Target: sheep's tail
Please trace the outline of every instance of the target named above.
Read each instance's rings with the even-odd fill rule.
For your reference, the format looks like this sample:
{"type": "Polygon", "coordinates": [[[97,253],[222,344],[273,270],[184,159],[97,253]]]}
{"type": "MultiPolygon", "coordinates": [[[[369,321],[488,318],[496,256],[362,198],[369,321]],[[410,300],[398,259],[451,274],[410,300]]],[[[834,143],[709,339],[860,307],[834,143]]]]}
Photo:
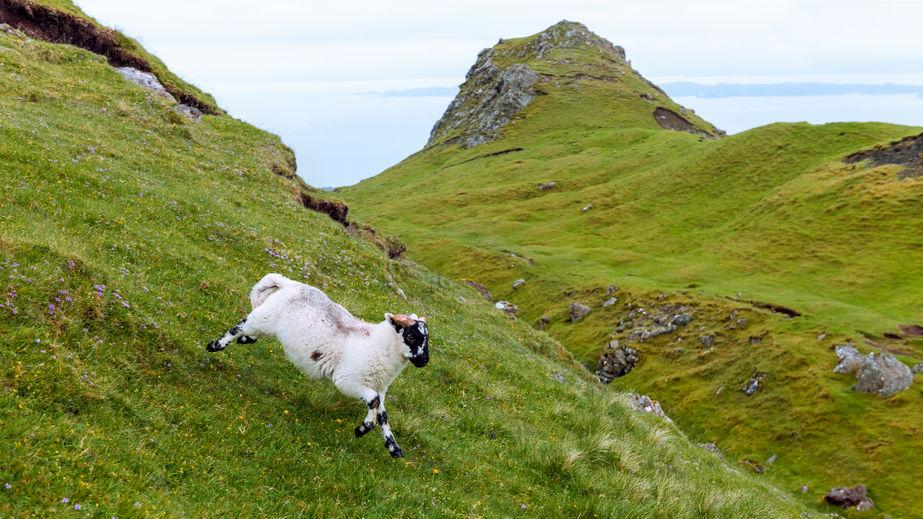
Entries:
{"type": "Polygon", "coordinates": [[[271,273],[263,277],[252,289],[250,295],[251,304],[254,309],[262,304],[267,298],[280,289],[289,284],[293,283],[293,281],[279,274],[271,273]]]}

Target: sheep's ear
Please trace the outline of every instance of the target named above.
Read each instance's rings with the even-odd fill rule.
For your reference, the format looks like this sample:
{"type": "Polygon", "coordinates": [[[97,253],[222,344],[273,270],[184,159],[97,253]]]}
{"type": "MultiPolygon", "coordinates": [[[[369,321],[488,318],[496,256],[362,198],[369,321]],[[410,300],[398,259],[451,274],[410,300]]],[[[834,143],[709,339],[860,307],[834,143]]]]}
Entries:
{"type": "Polygon", "coordinates": [[[393,325],[398,326],[404,328],[408,327],[413,326],[414,320],[410,316],[402,314],[394,314],[386,313],[385,316],[388,321],[393,325]]]}

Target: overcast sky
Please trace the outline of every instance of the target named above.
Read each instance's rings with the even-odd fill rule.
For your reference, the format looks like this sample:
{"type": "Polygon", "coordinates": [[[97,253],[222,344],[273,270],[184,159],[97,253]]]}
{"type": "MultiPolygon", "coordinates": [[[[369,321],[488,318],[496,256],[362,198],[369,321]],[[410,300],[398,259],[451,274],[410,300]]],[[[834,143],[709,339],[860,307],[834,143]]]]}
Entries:
{"type": "MultiPolygon", "coordinates": [[[[562,19],[579,21],[625,49],[635,68],[655,82],[686,80],[708,83],[808,81],[923,84],[923,0],[699,1],[680,0],[608,1],[554,0],[436,2],[425,0],[392,1],[200,0],[76,0],[83,9],[103,23],[134,36],[184,78],[212,93],[231,114],[277,133],[298,153],[299,173],[315,186],[344,186],[377,173],[420,148],[451,98],[446,96],[381,96],[378,92],[459,85],[480,49],[494,45],[499,38],[531,35],[562,19]]],[[[799,99],[749,103],[750,117],[735,117],[739,109],[712,99],[685,98],[680,101],[732,132],[775,120],[886,120],[923,125],[923,99],[911,96],[864,96],[828,99],[823,112],[799,99]],[[798,118],[799,103],[815,111],[798,118]]]]}

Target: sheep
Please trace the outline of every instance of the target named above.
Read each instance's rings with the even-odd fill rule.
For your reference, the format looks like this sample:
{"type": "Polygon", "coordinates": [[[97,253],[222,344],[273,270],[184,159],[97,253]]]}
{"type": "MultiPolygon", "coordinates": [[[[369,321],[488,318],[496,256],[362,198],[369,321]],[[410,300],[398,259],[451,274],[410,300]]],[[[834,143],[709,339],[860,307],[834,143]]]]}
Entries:
{"type": "Polygon", "coordinates": [[[387,450],[395,458],[404,456],[390,428],[384,404],[388,387],[409,362],[418,367],[424,367],[429,361],[429,334],[425,318],[409,315],[384,313],[385,320],[375,325],[359,319],[315,287],[289,279],[279,274],[267,274],[253,288],[250,295],[252,310],[249,315],[227,331],[221,338],[207,344],[206,351],[213,352],[223,350],[234,340],[241,344],[251,344],[261,336],[275,337],[283,346],[286,357],[308,377],[329,379],[342,394],[363,400],[367,407],[367,413],[361,424],[355,428],[355,437],[361,437],[374,429],[376,420],[381,429],[387,450]]]}

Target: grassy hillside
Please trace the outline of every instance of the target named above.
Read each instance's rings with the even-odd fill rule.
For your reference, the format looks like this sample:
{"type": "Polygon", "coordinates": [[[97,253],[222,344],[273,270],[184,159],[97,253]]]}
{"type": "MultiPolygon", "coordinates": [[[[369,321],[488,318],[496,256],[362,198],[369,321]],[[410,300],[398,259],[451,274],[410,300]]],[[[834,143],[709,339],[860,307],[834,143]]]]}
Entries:
{"type": "Polygon", "coordinates": [[[501,316],[473,292],[409,262],[389,261],[377,247],[353,236],[324,215],[306,210],[296,196],[303,186],[276,172],[291,173],[292,153],[275,137],[224,115],[206,116],[198,123],[177,114],[167,102],[122,79],[101,56],[73,47],[0,34],[0,343],[0,516],[24,517],[67,512],[103,517],[389,517],[608,516],[631,517],[796,517],[803,509],[784,494],[690,443],[673,425],[630,409],[625,396],[605,391],[550,337],[501,316]],[[248,287],[270,270],[317,285],[362,318],[379,321],[384,311],[411,311],[428,316],[433,336],[431,364],[425,369],[408,368],[388,393],[391,422],[408,458],[396,461],[387,456],[377,437],[353,438],[352,430],[365,413],[361,404],[342,397],[330,386],[304,379],[285,359],[274,341],[207,355],[203,346],[247,311],[248,287]]]}
{"type": "Polygon", "coordinates": [[[719,140],[658,128],[651,114],[655,106],[676,107],[663,98],[643,99],[656,92],[617,62],[601,67],[623,72],[622,79],[601,79],[596,48],[555,50],[538,59],[530,50],[525,40],[506,40],[497,47],[546,73],[535,88],[543,92],[493,141],[469,149],[447,144],[431,146],[378,175],[340,193],[361,218],[407,239],[411,258],[450,277],[477,280],[501,298],[519,305],[521,320],[546,330],[592,370],[609,339],[628,340],[620,325],[643,309],[650,315],[683,305],[694,317],[691,326],[633,345],[643,358],[636,370],[612,383],[613,389],[636,389],[653,394],[698,441],[714,441],[738,464],[763,470],[766,477],[792,490],[808,485],[805,502],[818,501],[830,487],[866,483],[879,510],[907,518],[923,515],[914,501],[920,463],[923,383],[888,399],[851,392],[852,378],[833,374],[833,345],[853,340],[864,351],[890,350],[910,365],[923,359],[923,339],[900,336],[899,324],[922,323],[923,178],[898,178],[900,167],[842,163],[848,154],[922,131],[918,128],[871,123],[773,124],[719,140]],[[578,323],[569,322],[568,307],[573,301],[588,304],[594,312],[578,323]],[[751,397],[740,391],[757,372],[765,374],[762,389],[751,397]],[[576,77],[585,67],[598,67],[573,82],[559,85],[555,77],[576,77]],[[794,319],[767,309],[782,306],[802,314],[794,319]],[[714,346],[704,345],[702,336],[714,336],[714,346]],[[542,191],[538,186],[549,181],[557,185],[542,191]],[[516,279],[526,280],[522,288],[511,288],[516,279]],[[602,307],[613,294],[619,303],[602,307]]]}

